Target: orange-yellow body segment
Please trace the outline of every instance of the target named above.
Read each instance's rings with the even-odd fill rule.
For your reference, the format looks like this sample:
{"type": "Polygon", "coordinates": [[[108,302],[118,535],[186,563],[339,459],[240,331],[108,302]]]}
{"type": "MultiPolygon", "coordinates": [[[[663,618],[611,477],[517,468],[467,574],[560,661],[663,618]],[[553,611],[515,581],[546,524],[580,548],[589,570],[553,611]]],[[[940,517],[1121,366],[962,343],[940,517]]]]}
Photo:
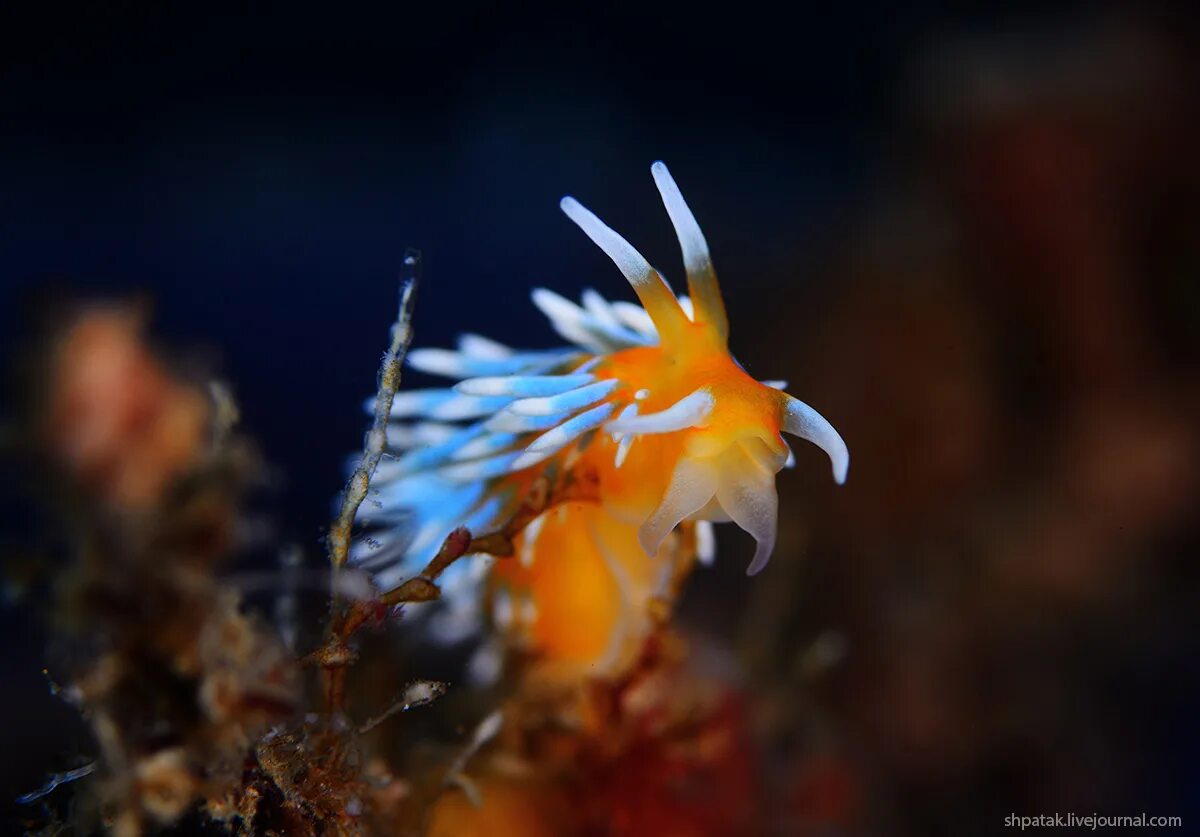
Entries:
{"type": "Polygon", "coordinates": [[[545,672],[569,677],[584,673],[604,676],[622,668],[636,655],[648,624],[648,600],[658,588],[657,575],[665,565],[657,556],[647,557],[638,543],[636,528],[613,519],[599,503],[570,502],[551,508],[516,539],[516,555],[495,565],[493,572],[499,595],[510,595],[511,629],[526,649],[539,659],[545,672]]]}

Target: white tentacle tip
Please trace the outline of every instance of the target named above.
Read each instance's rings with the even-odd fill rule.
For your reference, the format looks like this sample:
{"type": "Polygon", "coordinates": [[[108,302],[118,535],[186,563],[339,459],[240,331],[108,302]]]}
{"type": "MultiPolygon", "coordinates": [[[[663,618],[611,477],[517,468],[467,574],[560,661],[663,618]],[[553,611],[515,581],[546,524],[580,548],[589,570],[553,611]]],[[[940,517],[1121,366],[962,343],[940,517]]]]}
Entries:
{"type": "Polygon", "coordinates": [[[614,459],[614,467],[620,469],[628,455],[630,449],[633,443],[635,437],[631,436],[623,436],[620,440],[618,444],[614,459]]]}
{"type": "Polygon", "coordinates": [[[832,431],[831,427],[832,434],[818,443],[830,458],[833,479],[837,485],[844,485],[847,479],[850,460],[848,449],[844,441],[836,431],[832,431]]]}
{"type": "Polygon", "coordinates": [[[707,520],[697,520],[695,529],[697,558],[704,566],[710,566],[714,563],[716,552],[715,534],[712,522],[707,520]]]}
{"type": "Polygon", "coordinates": [[[806,439],[820,447],[830,458],[833,477],[838,485],[844,484],[847,478],[850,458],[847,446],[842,438],[829,422],[810,406],[790,396],[785,396],[786,400],[782,429],[786,432],[806,439]]]}
{"type": "Polygon", "coordinates": [[[841,455],[833,459],[832,467],[834,480],[839,485],[845,484],[848,475],[849,459],[848,451],[843,443],[841,447],[841,455]]]}
{"type": "Polygon", "coordinates": [[[568,218],[578,226],[594,240],[597,235],[602,235],[607,227],[593,212],[582,205],[578,200],[571,196],[564,196],[559,203],[560,208],[568,218]]]}
{"type": "Polygon", "coordinates": [[[754,576],[761,572],[768,565],[773,549],[773,544],[761,541],[757,545],[756,551],[754,556],[746,571],[746,576],[754,576]]]}

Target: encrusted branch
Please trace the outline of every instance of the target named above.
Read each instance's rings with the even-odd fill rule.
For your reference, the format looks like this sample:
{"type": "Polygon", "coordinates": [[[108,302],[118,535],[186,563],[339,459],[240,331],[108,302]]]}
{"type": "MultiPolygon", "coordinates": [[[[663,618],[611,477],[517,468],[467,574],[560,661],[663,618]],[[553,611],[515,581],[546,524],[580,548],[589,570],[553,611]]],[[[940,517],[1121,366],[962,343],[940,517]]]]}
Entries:
{"type": "MultiPolygon", "coordinates": [[[[571,499],[594,499],[594,476],[580,476],[571,473],[552,480],[544,476],[535,482],[519,509],[501,530],[476,538],[463,526],[449,533],[440,550],[422,572],[373,600],[355,602],[343,610],[336,602],[327,641],[307,658],[325,669],[327,702],[330,712],[341,713],[344,707],[345,669],[356,657],[349,638],[365,624],[381,622],[395,605],[436,600],[442,594],[435,581],[453,563],[466,555],[482,553],[504,556],[513,554],[513,539],[531,521],[551,505],[571,499]]],[[[386,448],[387,431],[392,405],[401,382],[402,365],[413,337],[411,325],[412,305],[420,268],[420,253],[411,249],[406,252],[398,317],[391,334],[391,342],[382,364],[372,427],[367,433],[362,458],[344,491],[341,507],[328,535],[329,561],[336,571],[347,562],[356,513],[369,492],[370,481],[386,448]]]]}
{"type": "Polygon", "coordinates": [[[514,549],[513,540],[533,520],[553,505],[574,500],[597,501],[595,474],[571,472],[553,479],[544,475],[535,480],[520,507],[503,527],[495,532],[474,538],[466,527],[458,527],[449,533],[438,552],[420,573],[374,599],[352,603],[333,620],[326,642],[307,658],[324,669],[326,676],[326,698],[330,712],[343,712],[346,667],[355,660],[356,654],[350,644],[351,637],[365,625],[381,623],[396,605],[437,600],[442,593],[436,582],[440,575],[456,561],[468,555],[484,553],[499,557],[512,556],[514,549]]]}
{"type": "Polygon", "coordinates": [[[366,436],[363,455],[359,465],[347,484],[339,513],[330,530],[328,537],[329,560],[334,568],[341,568],[346,562],[352,538],[352,530],[358,509],[368,494],[371,479],[386,448],[387,427],[393,402],[400,385],[403,362],[411,343],[413,334],[411,326],[412,306],[420,270],[420,253],[410,248],[405,254],[403,262],[403,282],[401,290],[398,316],[391,332],[391,342],[381,365],[373,424],[366,436]]]}

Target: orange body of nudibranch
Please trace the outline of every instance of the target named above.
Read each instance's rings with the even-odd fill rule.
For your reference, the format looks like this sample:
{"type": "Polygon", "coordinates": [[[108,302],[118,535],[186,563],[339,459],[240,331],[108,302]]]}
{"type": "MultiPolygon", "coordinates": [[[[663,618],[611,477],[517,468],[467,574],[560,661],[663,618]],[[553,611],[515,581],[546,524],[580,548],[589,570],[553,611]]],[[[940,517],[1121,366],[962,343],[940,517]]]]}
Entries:
{"type": "MultiPolygon", "coordinates": [[[[544,289],[533,296],[559,333],[580,348],[561,352],[516,352],[475,335],[464,337],[457,352],[429,349],[413,351],[409,363],[419,369],[462,379],[454,389],[402,393],[393,409],[393,417],[420,416],[418,424],[396,424],[396,447],[408,451],[385,471],[379,512],[365,515],[382,523],[406,519],[393,543],[412,562],[421,561],[451,527],[464,523],[479,532],[501,524],[511,515],[535,476],[574,470],[588,474],[596,485],[596,502],[571,501],[550,508],[516,538],[516,560],[499,561],[491,572],[501,591],[499,621],[516,629],[536,651],[565,670],[605,674],[627,662],[650,627],[650,603],[670,580],[669,536],[678,527],[734,521],[758,543],[749,573],[763,569],[774,545],[777,510],[775,476],[791,456],[781,432],[808,438],[829,453],[836,481],[844,480],[848,464],[847,448],[831,425],[807,405],[747,374],[727,351],[728,322],[706,242],[665,165],[657,163],[651,168],[682,247],[690,296],[680,298],[634,248],[573,199],[565,197],[561,207],[615,263],[633,287],[643,307],[611,302],[588,290],[580,307],[544,289]],[[473,419],[466,427],[449,422],[473,419]]],[[[412,568],[389,558],[388,544],[379,553],[359,552],[361,562],[382,567],[382,584],[412,568]]],[[[476,595],[452,596],[450,625],[470,625],[476,595]]],[[[472,589],[469,571],[462,586],[472,589]]]]}

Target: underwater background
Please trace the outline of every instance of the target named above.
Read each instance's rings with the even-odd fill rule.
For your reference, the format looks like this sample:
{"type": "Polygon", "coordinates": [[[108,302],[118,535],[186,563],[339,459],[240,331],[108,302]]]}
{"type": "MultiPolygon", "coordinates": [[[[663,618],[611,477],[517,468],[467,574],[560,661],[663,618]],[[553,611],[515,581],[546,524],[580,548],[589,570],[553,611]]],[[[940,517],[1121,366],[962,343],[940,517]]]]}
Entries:
{"type": "MultiPolygon", "coordinates": [[[[0,351],[17,358],[28,330],[29,301],[146,294],[154,340],[187,363],[220,371],[271,468],[255,511],[316,567],[347,453],[360,442],[404,248],[419,247],[426,265],[414,322],[417,346],[442,346],[467,329],[515,346],[550,347],[558,342],[528,298],[533,286],[630,296],[606,261],[556,209],[562,194],[578,195],[675,278],[676,245],[645,174],[651,160],[666,160],[703,225],[724,283],[733,350],[752,376],[784,379],[840,429],[855,457],[847,486],[836,490],[816,449],[796,449],[800,467],[780,475],[780,544],[765,574],[746,580],[747,538],[721,527],[717,565],[692,575],[679,618],[699,644],[738,661],[738,681],[767,708],[801,715],[786,727],[797,760],[772,767],[793,782],[806,833],[924,835],[1002,832],[1003,817],[1061,811],[1200,816],[1200,662],[1200,367],[1200,105],[1196,13],[1184,3],[955,10],[920,3],[902,13],[872,3],[817,10],[582,8],[414,5],[388,14],[250,5],[224,15],[119,4],[9,22],[0,68],[0,351]]],[[[60,754],[86,749],[86,729],[71,708],[49,697],[42,672],[48,639],[34,607],[17,603],[2,610],[0,787],[6,802],[40,785],[60,754]]],[[[36,540],[39,520],[11,482],[3,491],[9,542],[36,540]]],[[[238,566],[274,566],[263,549],[238,566]]]]}

